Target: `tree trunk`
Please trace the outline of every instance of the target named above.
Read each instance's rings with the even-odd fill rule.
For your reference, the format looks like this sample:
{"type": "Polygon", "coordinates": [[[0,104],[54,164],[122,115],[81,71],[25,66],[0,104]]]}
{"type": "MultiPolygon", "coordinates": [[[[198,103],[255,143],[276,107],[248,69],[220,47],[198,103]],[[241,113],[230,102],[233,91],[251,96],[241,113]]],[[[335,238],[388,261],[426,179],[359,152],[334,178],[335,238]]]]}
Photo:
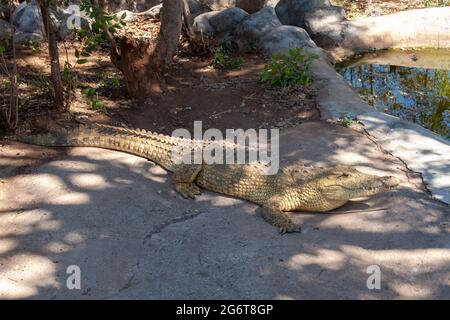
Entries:
{"type": "Polygon", "coordinates": [[[129,95],[134,98],[143,98],[155,95],[161,93],[165,86],[163,75],[171,63],[178,46],[182,23],[182,0],[164,0],[161,16],[161,25],[159,34],[155,42],[150,39],[143,38],[135,39],[119,39],[117,45],[119,49],[111,51],[111,59],[113,63],[118,69],[122,71],[127,87],[129,95]]]}
{"type": "Polygon", "coordinates": [[[58,110],[62,111],[66,111],[67,107],[64,100],[64,88],[62,79],[61,75],[58,46],[56,39],[56,34],[51,22],[49,11],[49,2],[44,0],[39,0],[39,4],[46,33],[47,37],[49,50],[51,70],[51,78],[54,89],[54,95],[55,105],[58,110]]]}

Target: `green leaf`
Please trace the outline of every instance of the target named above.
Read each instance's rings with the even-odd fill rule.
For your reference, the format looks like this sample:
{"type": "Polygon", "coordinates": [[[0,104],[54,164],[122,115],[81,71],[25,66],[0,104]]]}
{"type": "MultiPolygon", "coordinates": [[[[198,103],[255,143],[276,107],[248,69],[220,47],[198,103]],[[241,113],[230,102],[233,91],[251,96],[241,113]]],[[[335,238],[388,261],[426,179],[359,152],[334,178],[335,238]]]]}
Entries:
{"type": "Polygon", "coordinates": [[[84,64],[88,62],[88,60],[86,59],[79,59],[75,62],[78,64],[84,64]]]}

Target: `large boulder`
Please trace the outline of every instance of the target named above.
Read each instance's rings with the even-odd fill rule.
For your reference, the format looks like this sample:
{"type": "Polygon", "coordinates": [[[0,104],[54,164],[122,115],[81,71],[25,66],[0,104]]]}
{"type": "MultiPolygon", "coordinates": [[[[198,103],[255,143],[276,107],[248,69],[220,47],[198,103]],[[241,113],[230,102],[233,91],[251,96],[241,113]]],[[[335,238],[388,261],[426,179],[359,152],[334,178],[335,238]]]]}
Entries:
{"type": "Polygon", "coordinates": [[[255,43],[259,42],[260,38],[267,33],[276,28],[282,25],[277,16],[273,7],[267,6],[259,11],[244,18],[237,26],[235,30],[234,36],[239,48],[242,49],[251,43],[255,43]]]}
{"type": "Polygon", "coordinates": [[[342,30],[342,23],[345,18],[345,11],[342,7],[334,6],[320,8],[307,12],[305,15],[305,28],[311,37],[319,46],[328,48],[336,46],[343,41],[342,30]]]}
{"type": "Polygon", "coordinates": [[[276,13],[279,19],[283,24],[290,25],[298,26],[304,28],[305,26],[305,14],[318,8],[326,7],[331,5],[329,0],[280,0],[275,7],[276,13]]]}
{"type": "Polygon", "coordinates": [[[204,35],[218,37],[219,40],[229,35],[234,31],[236,27],[248,14],[243,10],[239,8],[233,7],[235,8],[230,8],[220,11],[212,11],[204,13],[199,15],[194,19],[193,28],[197,35],[204,35]]]}
{"type": "Polygon", "coordinates": [[[193,29],[198,36],[213,36],[215,35],[215,31],[211,24],[210,23],[210,18],[215,15],[219,13],[221,11],[211,11],[199,15],[194,19],[193,24],[193,29]]]}
{"type": "Polygon", "coordinates": [[[293,26],[282,25],[267,32],[260,40],[260,45],[263,52],[267,54],[280,53],[287,53],[290,48],[304,48],[317,49],[316,44],[312,41],[307,32],[303,29],[299,27],[293,26]]]}
{"type": "Polygon", "coordinates": [[[216,11],[234,7],[240,8],[244,10],[248,13],[254,13],[262,9],[268,0],[197,0],[212,10],[216,11]]]}
{"type": "Polygon", "coordinates": [[[28,45],[30,44],[44,42],[45,40],[43,34],[39,32],[33,33],[17,31],[14,35],[14,42],[18,44],[28,45]]]}
{"type": "Polygon", "coordinates": [[[87,30],[90,28],[90,19],[86,16],[84,12],[77,11],[79,10],[74,11],[69,7],[67,8],[59,8],[59,15],[61,19],[60,22],[59,35],[60,39],[65,39],[74,33],[75,29],[79,29],[79,28],[87,30]]]}
{"type": "Polygon", "coordinates": [[[11,38],[14,32],[14,26],[9,23],[8,22],[1,19],[0,20],[0,42],[7,40],[11,38]]]}
{"type": "MultiPolygon", "coordinates": [[[[11,23],[15,26],[18,33],[15,40],[19,43],[28,42],[36,42],[40,39],[45,40],[45,31],[41,14],[40,9],[38,5],[36,0],[33,0],[29,2],[23,2],[16,8],[11,17],[11,23]],[[29,41],[25,41],[26,40],[31,40],[29,41]],[[23,39],[24,41],[20,40],[23,39]]],[[[60,22],[55,12],[50,11],[50,18],[53,26],[57,31],[60,27],[60,22]]]]}
{"type": "Polygon", "coordinates": [[[215,14],[211,16],[209,20],[210,24],[214,29],[217,33],[232,32],[235,28],[248,14],[247,12],[240,8],[229,8],[215,14]]]}
{"type": "Polygon", "coordinates": [[[145,11],[160,3],[162,1],[160,0],[106,0],[106,9],[110,12],[114,13],[123,10],[129,10],[135,12],[140,12],[145,11]]]}

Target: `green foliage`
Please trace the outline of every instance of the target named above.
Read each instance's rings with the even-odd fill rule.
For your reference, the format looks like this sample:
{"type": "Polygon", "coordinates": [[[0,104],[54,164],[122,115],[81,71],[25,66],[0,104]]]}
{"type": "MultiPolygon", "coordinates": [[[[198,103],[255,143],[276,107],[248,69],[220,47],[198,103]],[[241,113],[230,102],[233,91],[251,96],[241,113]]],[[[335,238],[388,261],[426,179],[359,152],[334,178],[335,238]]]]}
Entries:
{"type": "Polygon", "coordinates": [[[247,53],[256,53],[260,52],[261,49],[259,44],[257,41],[253,40],[250,40],[246,42],[244,46],[244,51],[247,53]]]}
{"type": "Polygon", "coordinates": [[[97,90],[93,88],[87,88],[82,91],[82,92],[88,102],[88,103],[92,110],[105,110],[105,106],[104,102],[98,99],[97,90]]]}
{"type": "Polygon", "coordinates": [[[449,6],[450,4],[450,0],[426,0],[424,1],[424,5],[426,8],[435,7],[442,7],[449,6]]]}
{"type": "Polygon", "coordinates": [[[80,8],[83,11],[93,20],[89,30],[79,29],[76,30],[77,39],[81,41],[81,50],[75,49],[75,55],[77,59],[77,64],[83,64],[87,63],[89,58],[94,50],[107,43],[110,41],[110,36],[119,30],[122,26],[124,22],[123,21],[124,16],[120,17],[120,18],[114,15],[108,15],[100,8],[94,5],[89,0],[82,0],[80,8]]]}
{"type": "Polygon", "coordinates": [[[67,86],[68,86],[73,90],[77,87],[78,81],[78,80],[74,72],[73,71],[73,67],[70,63],[69,61],[65,61],[65,62],[62,75],[63,80],[67,86]]]}
{"type": "Polygon", "coordinates": [[[101,78],[100,83],[100,88],[105,88],[109,86],[110,85],[115,88],[120,88],[121,84],[121,79],[117,73],[108,71],[103,71],[100,75],[101,78]]]}
{"type": "Polygon", "coordinates": [[[319,59],[317,55],[308,52],[300,48],[292,48],[287,55],[279,53],[273,54],[270,62],[265,67],[261,75],[261,81],[266,82],[273,86],[290,87],[297,87],[301,85],[308,86],[312,84],[313,80],[310,70],[310,66],[315,59],[319,59]]]}
{"type": "Polygon", "coordinates": [[[42,49],[41,50],[41,45],[42,44],[38,43],[31,42],[30,45],[32,52],[33,55],[37,55],[41,53],[42,49]]]}
{"type": "Polygon", "coordinates": [[[229,55],[227,51],[223,46],[219,46],[216,50],[214,55],[214,59],[212,65],[214,68],[219,69],[235,69],[239,67],[243,64],[244,61],[242,57],[240,57],[234,58],[229,55]]]}
{"type": "Polygon", "coordinates": [[[353,125],[354,123],[354,119],[349,116],[345,114],[341,114],[341,115],[337,122],[340,126],[341,125],[345,127],[349,127],[353,125]]]}

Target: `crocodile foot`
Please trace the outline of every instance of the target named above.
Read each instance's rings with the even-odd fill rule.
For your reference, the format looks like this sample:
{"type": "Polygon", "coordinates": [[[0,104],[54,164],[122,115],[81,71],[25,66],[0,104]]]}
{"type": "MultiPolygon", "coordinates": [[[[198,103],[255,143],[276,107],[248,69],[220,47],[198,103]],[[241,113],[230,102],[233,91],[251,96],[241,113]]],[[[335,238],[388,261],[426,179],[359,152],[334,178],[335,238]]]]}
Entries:
{"type": "Polygon", "coordinates": [[[193,183],[174,183],[175,188],[177,192],[181,194],[185,199],[190,198],[195,199],[195,196],[201,194],[201,191],[199,187],[193,183]]]}
{"type": "Polygon", "coordinates": [[[294,223],[289,219],[289,221],[284,222],[279,222],[278,224],[280,233],[286,233],[301,232],[301,226],[298,225],[294,223]]]}

